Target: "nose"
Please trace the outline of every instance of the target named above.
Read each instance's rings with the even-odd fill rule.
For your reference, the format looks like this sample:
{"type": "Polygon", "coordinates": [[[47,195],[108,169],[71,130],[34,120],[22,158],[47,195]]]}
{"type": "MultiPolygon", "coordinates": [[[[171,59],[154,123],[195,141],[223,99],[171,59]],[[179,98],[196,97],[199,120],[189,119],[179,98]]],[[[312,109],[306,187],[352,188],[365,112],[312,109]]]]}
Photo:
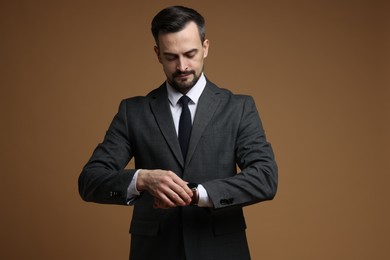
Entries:
{"type": "Polygon", "coordinates": [[[187,62],[186,62],[185,58],[180,58],[178,59],[177,70],[178,70],[182,72],[185,72],[188,68],[187,62]]]}

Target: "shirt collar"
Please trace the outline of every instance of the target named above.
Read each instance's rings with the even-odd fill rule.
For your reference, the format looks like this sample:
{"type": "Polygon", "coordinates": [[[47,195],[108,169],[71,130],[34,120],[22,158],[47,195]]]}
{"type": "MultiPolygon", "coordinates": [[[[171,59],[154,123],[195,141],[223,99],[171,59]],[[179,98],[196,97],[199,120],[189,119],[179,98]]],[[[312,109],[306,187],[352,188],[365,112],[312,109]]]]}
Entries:
{"type": "MultiPolygon", "coordinates": [[[[191,99],[191,102],[197,104],[198,101],[206,85],[206,79],[203,73],[202,73],[199,79],[195,85],[189,90],[186,95],[191,99]]],[[[171,105],[176,106],[176,105],[179,100],[183,95],[183,94],[174,89],[166,80],[166,85],[168,94],[168,98],[171,105]]]]}

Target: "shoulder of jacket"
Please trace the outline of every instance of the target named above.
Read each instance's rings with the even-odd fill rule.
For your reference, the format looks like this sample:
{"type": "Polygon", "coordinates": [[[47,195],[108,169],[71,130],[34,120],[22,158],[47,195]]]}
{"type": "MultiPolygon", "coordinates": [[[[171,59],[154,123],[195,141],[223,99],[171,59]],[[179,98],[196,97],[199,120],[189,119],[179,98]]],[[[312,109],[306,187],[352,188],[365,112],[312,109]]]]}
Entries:
{"type": "Polygon", "coordinates": [[[224,97],[238,100],[242,100],[244,101],[250,99],[248,100],[253,100],[253,97],[249,95],[243,94],[238,94],[234,93],[230,90],[225,88],[220,87],[213,83],[209,81],[208,80],[208,85],[211,89],[212,91],[221,95],[224,97]]]}
{"type": "Polygon", "coordinates": [[[157,95],[162,91],[164,90],[163,86],[164,84],[161,85],[161,86],[155,89],[154,89],[144,96],[135,96],[126,98],[121,101],[124,102],[127,104],[138,104],[146,102],[146,103],[150,101],[149,100],[157,95]]]}

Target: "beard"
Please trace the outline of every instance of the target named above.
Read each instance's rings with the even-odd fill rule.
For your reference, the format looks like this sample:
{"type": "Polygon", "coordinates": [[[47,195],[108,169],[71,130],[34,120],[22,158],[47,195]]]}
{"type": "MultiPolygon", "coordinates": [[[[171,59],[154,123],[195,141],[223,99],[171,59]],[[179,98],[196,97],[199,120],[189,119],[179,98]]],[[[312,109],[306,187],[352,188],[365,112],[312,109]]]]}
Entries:
{"type": "Polygon", "coordinates": [[[198,77],[195,72],[196,71],[187,71],[185,72],[177,71],[172,75],[172,79],[168,79],[169,84],[176,90],[184,94],[186,93],[196,84],[200,77],[200,74],[198,77]],[[190,81],[184,80],[184,81],[179,78],[179,76],[185,76],[193,74],[193,79],[190,81]]]}

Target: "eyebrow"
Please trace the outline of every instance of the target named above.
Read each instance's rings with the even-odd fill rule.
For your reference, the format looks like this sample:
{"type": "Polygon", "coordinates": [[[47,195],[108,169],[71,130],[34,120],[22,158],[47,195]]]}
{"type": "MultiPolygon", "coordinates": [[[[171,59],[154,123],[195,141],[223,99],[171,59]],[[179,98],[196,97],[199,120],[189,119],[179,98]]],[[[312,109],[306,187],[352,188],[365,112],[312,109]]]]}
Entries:
{"type": "MultiPolygon", "coordinates": [[[[187,51],[183,54],[189,54],[193,52],[198,52],[198,50],[199,49],[196,48],[192,49],[188,51],[187,51]]],[[[167,52],[163,52],[163,55],[170,56],[177,56],[178,54],[167,52]]]]}

